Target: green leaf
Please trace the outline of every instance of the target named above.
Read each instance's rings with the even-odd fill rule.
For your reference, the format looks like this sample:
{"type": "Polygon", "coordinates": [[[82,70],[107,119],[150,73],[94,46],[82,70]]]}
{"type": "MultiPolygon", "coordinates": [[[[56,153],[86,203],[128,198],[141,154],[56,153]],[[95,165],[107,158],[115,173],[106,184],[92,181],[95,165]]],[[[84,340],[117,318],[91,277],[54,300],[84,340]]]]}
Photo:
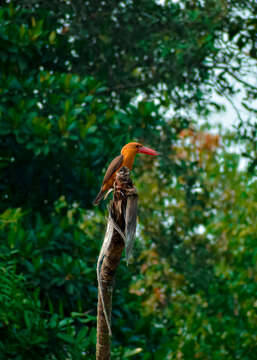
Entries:
{"type": "Polygon", "coordinates": [[[128,358],[133,356],[142,352],[144,350],[141,348],[137,348],[133,349],[127,349],[124,354],[123,356],[124,358],[128,358]]]}
{"type": "Polygon", "coordinates": [[[56,32],[54,31],[52,31],[49,36],[49,41],[52,46],[55,42],[56,38],[56,32]]]}
{"type": "Polygon", "coordinates": [[[57,334],[57,337],[65,342],[70,344],[74,344],[75,343],[75,339],[71,336],[67,334],[62,333],[58,333],[60,334],[57,334]]]}

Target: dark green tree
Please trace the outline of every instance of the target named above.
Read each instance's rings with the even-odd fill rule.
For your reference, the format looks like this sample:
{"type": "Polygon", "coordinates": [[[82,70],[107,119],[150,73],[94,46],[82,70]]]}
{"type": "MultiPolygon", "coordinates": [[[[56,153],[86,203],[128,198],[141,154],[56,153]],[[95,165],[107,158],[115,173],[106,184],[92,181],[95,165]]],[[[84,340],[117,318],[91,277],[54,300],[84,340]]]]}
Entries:
{"type": "MultiPolygon", "coordinates": [[[[140,195],[140,242],[137,247],[138,259],[128,270],[122,262],[114,300],[114,358],[119,359],[133,356],[138,359],[192,359],[192,354],[199,358],[253,359],[256,349],[256,321],[254,310],[255,249],[250,255],[248,248],[254,249],[255,184],[252,175],[238,170],[238,158],[216,144],[214,148],[198,149],[188,147],[187,140],[193,147],[205,137],[205,131],[198,133],[197,116],[206,116],[221,106],[211,99],[213,93],[218,92],[233,101],[237,81],[246,90],[243,104],[251,114],[255,111],[251,103],[256,97],[256,88],[244,79],[247,61],[254,62],[256,58],[256,4],[252,1],[167,1],[163,4],[153,1],[23,1],[2,2],[0,9],[0,231],[0,310],[0,359],[71,359],[94,358],[96,294],[95,263],[106,223],[101,209],[92,211],[92,201],[98,190],[106,163],[118,153],[125,143],[134,139],[150,145],[162,152],[158,161],[137,158],[134,174],[140,195]],[[206,232],[200,234],[196,231],[203,225],[206,232]]],[[[241,126],[234,135],[246,151],[252,173],[256,162],[256,125],[248,126],[242,119],[241,126]]],[[[227,148],[230,140],[224,140],[227,148]]]]}

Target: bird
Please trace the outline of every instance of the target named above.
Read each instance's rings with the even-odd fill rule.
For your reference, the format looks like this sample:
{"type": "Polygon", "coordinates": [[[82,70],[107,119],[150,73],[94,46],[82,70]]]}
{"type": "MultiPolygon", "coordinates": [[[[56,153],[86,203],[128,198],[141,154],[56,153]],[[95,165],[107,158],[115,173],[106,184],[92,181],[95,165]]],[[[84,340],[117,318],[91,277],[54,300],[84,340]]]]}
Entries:
{"type": "Polygon", "coordinates": [[[95,199],[93,203],[94,205],[98,205],[104,197],[106,192],[112,188],[115,180],[116,174],[119,169],[124,166],[131,170],[133,166],[136,154],[139,153],[155,156],[159,155],[159,153],[152,149],[144,146],[137,142],[130,142],[123,147],[120,155],[114,158],[109,165],[105,174],[100,191],[95,199]]]}

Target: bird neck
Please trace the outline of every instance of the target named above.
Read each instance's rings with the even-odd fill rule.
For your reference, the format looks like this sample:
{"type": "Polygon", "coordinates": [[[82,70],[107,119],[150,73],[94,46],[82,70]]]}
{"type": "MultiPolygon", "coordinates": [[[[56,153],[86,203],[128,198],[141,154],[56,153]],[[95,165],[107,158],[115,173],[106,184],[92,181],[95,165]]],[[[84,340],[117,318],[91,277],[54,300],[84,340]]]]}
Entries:
{"type": "Polygon", "coordinates": [[[134,162],[136,153],[134,152],[127,152],[123,153],[124,160],[123,161],[123,166],[125,166],[131,170],[132,170],[132,169],[134,162]]]}

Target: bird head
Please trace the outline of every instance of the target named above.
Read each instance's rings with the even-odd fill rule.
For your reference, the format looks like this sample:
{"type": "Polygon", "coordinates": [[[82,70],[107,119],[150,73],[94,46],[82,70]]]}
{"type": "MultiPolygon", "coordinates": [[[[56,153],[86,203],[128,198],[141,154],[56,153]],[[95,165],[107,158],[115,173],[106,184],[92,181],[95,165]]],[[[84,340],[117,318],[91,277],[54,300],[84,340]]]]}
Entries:
{"type": "Polygon", "coordinates": [[[143,153],[149,155],[156,156],[160,154],[154,150],[144,146],[142,144],[135,142],[130,142],[123,147],[121,151],[121,154],[125,155],[126,153],[135,154],[136,156],[136,153],[143,153]]]}

